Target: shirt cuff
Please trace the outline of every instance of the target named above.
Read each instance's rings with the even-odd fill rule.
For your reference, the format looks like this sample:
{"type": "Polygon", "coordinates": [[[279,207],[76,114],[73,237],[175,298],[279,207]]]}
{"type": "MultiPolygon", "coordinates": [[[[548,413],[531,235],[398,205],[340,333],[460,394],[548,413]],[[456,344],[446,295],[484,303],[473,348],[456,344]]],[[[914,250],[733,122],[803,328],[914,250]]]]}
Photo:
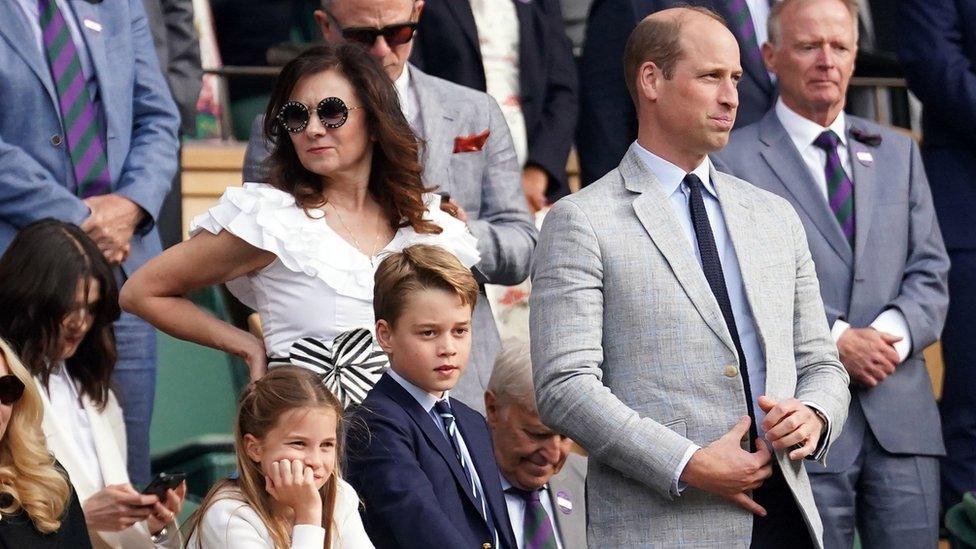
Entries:
{"type": "Polygon", "coordinates": [[[849,328],[850,328],[850,324],[840,319],[836,319],[831,329],[831,335],[836,344],[838,342],[842,334],[849,328]]]}
{"type": "Polygon", "coordinates": [[[817,412],[819,416],[823,419],[825,424],[816,448],[806,459],[813,461],[823,461],[826,454],[830,438],[832,423],[829,415],[821,406],[809,401],[802,401],[803,404],[809,407],[817,412]]]}
{"type": "Polygon", "coordinates": [[[298,524],[293,527],[292,534],[292,549],[319,548],[324,547],[326,530],[319,526],[303,524],[298,524]]]}
{"type": "Polygon", "coordinates": [[[899,362],[903,362],[908,356],[912,347],[911,337],[907,321],[902,313],[899,309],[893,307],[885,310],[872,322],[870,326],[880,332],[888,333],[903,338],[897,342],[893,346],[899,357],[899,362]]]}
{"type": "Polygon", "coordinates": [[[681,495],[681,494],[687,486],[687,483],[680,480],[680,477],[691,458],[695,452],[702,448],[698,445],[692,444],[687,450],[679,463],[673,476],[671,488],[671,494],[676,497],[681,495]]]}

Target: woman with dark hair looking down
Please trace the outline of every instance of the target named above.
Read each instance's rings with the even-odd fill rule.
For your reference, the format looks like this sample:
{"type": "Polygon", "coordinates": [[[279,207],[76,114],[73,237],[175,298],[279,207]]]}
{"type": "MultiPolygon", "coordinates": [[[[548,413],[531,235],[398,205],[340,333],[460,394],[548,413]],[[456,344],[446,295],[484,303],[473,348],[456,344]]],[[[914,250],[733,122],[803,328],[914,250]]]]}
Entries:
{"type": "Polygon", "coordinates": [[[155,496],[142,495],[131,486],[126,466],[126,436],[122,408],[110,386],[117,355],[112,323],[119,318],[118,293],[112,268],[92,240],[77,226],[48,218],[26,226],[15,237],[0,260],[0,337],[7,342],[32,377],[28,386],[44,416],[38,419],[47,448],[68,474],[83,511],[83,519],[94,547],[123,549],[178,548],[182,543],[175,520],[181,509],[185,493],[185,484],[168,492],[164,502],[155,496]]]}
{"type": "Polygon", "coordinates": [[[422,185],[417,139],[402,114],[394,86],[375,60],[356,44],[314,46],[286,65],[278,78],[266,114],[264,132],[274,146],[269,162],[271,184],[247,183],[241,188],[228,188],[218,204],[192,222],[191,238],[144,265],[123,287],[121,305],[171,335],[237,355],[247,362],[253,380],[263,375],[268,365],[290,362],[320,370],[333,392],[346,404],[359,402],[379,376],[385,360],[378,346],[371,344],[373,276],[380,255],[419,243],[439,244],[453,252],[469,268],[479,260],[476,243],[462,222],[441,210],[440,198],[422,185]],[[245,304],[258,311],[262,322],[264,341],[211,316],[181,296],[193,289],[223,282],[245,304]],[[295,361],[295,356],[330,355],[334,352],[337,360],[320,364],[295,361]]]}

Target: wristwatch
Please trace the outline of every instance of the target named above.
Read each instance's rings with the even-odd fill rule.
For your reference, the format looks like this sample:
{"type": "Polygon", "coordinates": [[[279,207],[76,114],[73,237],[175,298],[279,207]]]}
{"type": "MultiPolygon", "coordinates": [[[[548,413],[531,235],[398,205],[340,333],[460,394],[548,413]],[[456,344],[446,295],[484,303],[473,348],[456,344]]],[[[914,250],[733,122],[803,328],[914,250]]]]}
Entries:
{"type": "Polygon", "coordinates": [[[150,535],[150,539],[153,544],[158,544],[164,542],[168,537],[168,529],[164,526],[158,533],[150,535]]]}

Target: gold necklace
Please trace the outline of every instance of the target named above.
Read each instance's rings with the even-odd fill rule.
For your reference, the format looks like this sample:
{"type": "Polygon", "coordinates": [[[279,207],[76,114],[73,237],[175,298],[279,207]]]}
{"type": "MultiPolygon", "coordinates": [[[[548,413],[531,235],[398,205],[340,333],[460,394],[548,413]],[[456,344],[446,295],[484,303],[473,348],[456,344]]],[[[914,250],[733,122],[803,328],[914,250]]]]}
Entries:
{"type": "Polygon", "coordinates": [[[372,249],[368,255],[359,242],[359,241],[344,221],[339,211],[332,202],[328,202],[328,203],[336,214],[338,220],[352,240],[355,247],[359,252],[367,257],[371,266],[375,268],[374,260],[380,237],[380,232],[379,222],[377,222],[377,228],[372,249]]]}

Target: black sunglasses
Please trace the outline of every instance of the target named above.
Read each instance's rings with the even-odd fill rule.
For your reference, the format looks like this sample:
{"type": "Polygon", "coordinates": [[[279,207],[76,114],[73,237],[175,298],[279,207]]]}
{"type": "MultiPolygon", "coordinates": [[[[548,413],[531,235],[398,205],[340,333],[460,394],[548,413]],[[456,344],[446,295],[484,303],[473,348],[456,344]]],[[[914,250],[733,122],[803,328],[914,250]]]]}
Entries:
{"type": "Polygon", "coordinates": [[[372,47],[378,37],[382,35],[389,47],[393,48],[411,41],[418,25],[416,22],[405,22],[386,26],[381,28],[371,27],[356,27],[342,28],[341,31],[343,38],[349,41],[358,43],[367,47],[372,47]]]}
{"type": "Polygon", "coordinates": [[[12,374],[0,376],[0,403],[7,405],[11,405],[18,401],[23,394],[25,388],[24,384],[19,378],[12,374]]]}
{"type": "MultiPolygon", "coordinates": [[[[337,97],[328,97],[319,102],[316,108],[316,113],[320,121],[325,127],[333,129],[341,127],[347,120],[349,111],[359,109],[363,107],[347,107],[343,100],[337,97]]],[[[288,101],[280,108],[277,118],[280,124],[288,131],[292,133],[299,133],[305,129],[310,119],[309,109],[305,104],[295,101],[288,101]]]]}

